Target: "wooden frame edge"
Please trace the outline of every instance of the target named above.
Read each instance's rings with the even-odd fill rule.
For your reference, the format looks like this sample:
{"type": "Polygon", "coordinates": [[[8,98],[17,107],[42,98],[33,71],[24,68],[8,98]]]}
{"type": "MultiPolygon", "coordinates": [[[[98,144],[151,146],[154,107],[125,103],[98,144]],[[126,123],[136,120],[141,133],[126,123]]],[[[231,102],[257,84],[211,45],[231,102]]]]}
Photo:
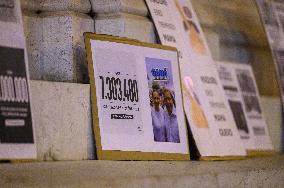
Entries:
{"type": "MultiPolygon", "coordinates": [[[[102,148],[100,130],[99,124],[98,109],[97,105],[91,101],[92,112],[93,131],[95,138],[96,148],[98,160],[146,160],[144,161],[151,160],[176,160],[181,161],[190,160],[190,151],[188,148],[188,154],[169,153],[155,152],[148,152],[130,151],[108,150],[103,150],[102,148]]],[[[100,35],[88,32],[84,34],[85,43],[87,55],[88,68],[90,80],[91,94],[91,100],[96,99],[96,90],[93,63],[91,45],[91,40],[97,40],[113,42],[138,46],[147,47],[166,50],[171,51],[177,51],[177,49],[173,47],[147,43],[132,39],[116,37],[112,36],[104,35],[100,35]]],[[[185,124],[185,126],[187,132],[187,128],[185,124]]]]}

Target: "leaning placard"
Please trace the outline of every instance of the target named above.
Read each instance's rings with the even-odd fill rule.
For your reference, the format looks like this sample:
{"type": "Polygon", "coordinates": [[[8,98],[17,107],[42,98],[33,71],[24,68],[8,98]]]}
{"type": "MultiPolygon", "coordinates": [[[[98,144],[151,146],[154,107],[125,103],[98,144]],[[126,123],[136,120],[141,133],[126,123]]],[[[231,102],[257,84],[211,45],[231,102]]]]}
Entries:
{"type": "Polygon", "coordinates": [[[201,27],[191,4],[189,0],[173,0],[175,1],[163,0],[159,1],[153,0],[146,0],[147,4],[155,25],[159,37],[162,44],[174,46],[179,50],[179,57],[181,74],[181,78],[183,94],[184,109],[189,125],[193,140],[197,147],[198,152],[193,152],[202,160],[213,160],[236,159],[242,158],[247,154],[239,137],[233,117],[223,91],[221,85],[215,63],[212,58],[201,27]]]}
{"type": "Polygon", "coordinates": [[[133,40],[122,38],[85,33],[85,41],[87,50],[88,66],[91,86],[92,112],[94,130],[98,159],[107,160],[189,160],[189,153],[185,120],[182,103],[177,52],[175,48],[158,45],[143,43],[133,40]]]}
{"type": "Polygon", "coordinates": [[[36,158],[36,148],[35,144],[31,110],[29,88],[29,79],[27,65],[27,59],[24,34],[21,14],[20,3],[18,0],[1,0],[0,3],[0,87],[0,159],[3,160],[28,159],[32,159],[36,158]]]}
{"type": "Polygon", "coordinates": [[[233,63],[225,62],[219,62],[218,67],[219,75],[228,101],[236,123],[239,132],[244,145],[247,150],[249,155],[254,155],[269,154],[273,153],[273,149],[264,115],[261,106],[259,93],[251,66],[249,65],[233,63]]]}

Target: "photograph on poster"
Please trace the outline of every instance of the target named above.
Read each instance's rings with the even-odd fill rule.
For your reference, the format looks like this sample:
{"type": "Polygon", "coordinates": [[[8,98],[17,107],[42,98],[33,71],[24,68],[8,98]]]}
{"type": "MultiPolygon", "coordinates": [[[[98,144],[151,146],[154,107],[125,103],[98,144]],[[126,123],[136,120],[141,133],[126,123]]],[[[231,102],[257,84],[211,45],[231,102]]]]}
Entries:
{"type": "Polygon", "coordinates": [[[193,121],[195,126],[198,128],[209,128],[208,126],[208,122],[206,118],[205,114],[203,110],[199,99],[194,90],[194,86],[193,82],[191,78],[187,76],[188,77],[184,77],[183,82],[183,91],[185,98],[184,100],[186,100],[190,102],[190,107],[191,117],[193,121]]]}
{"type": "Polygon", "coordinates": [[[253,79],[250,74],[250,72],[248,70],[236,69],[236,71],[238,82],[240,86],[242,92],[251,93],[255,94],[256,92],[256,88],[255,88],[253,79]]]}
{"type": "Polygon", "coordinates": [[[242,106],[241,102],[239,101],[228,100],[229,102],[230,107],[232,111],[233,115],[235,121],[240,135],[242,139],[246,139],[249,138],[249,131],[248,126],[246,120],[246,119],[242,106]]]}
{"type": "Polygon", "coordinates": [[[247,113],[251,113],[259,116],[260,114],[261,116],[261,110],[257,95],[256,94],[256,88],[254,84],[253,78],[251,75],[249,70],[239,69],[234,70],[236,71],[237,79],[242,92],[242,96],[245,104],[245,106],[247,113]]]}
{"type": "Polygon", "coordinates": [[[260,115],[261,114],[261,110],[259,102],[257,96],[253,95],[243,95],[244,103],[245,103],[246,111],[249,113],[256,113],[260,115]]]}
{"type": "Polygon", "coordinates": [[[193,51],[198,54],[202,55],[206,55],[207,53],[205,45],[203,39],[202,41],[201,31],[196,22],[198,21],[196,20],[194,20],[192,12],[189,7],[185,6],[183,6],[181,7],[177,0],[175,0],[175,4],[179,13],[180,14],[183,21],[184,30],[189,36],[190,43],[193,51]]]}
{"type": "Polygon", "coordinates": [[[1,0],[0,3],[0,21],[9,22],[14,22],[16,21],[16,17],[15,4],[14,0],[1,0]]]}
{"type": "Polygon", "coordinates": [[[145,61],[147,70],[148,86],[149,84],[150,101],[152,121],[154,137],[155,142],[171,142],[178,143],[180,142],[179,129],[177,120],[176,107],[174,87],[173,83],[171,63],[169,61],[160,59],[150,58],[146,57],[145,61]]]}

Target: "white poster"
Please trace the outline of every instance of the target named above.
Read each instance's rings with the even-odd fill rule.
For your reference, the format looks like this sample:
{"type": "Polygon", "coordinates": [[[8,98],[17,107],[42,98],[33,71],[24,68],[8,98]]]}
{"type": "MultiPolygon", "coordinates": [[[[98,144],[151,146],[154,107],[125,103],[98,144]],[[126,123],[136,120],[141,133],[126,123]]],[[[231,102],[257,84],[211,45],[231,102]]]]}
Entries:
{"type": "Polygon", "coordinates": [[[272,53],[273,58],[275,65],[277,78],[279,83],[280,90],[282,103],[282,109],[284,105],[284,61],[283,57],[284,51],[284,3],[279,1],[263,0],[256,0],[260,15],[262,19],[264,27],[272,53]]]}
{"type": "Polygon", "coordinates": [[[91,46],[93,66],[96,90],[96,104],[98,108],[98,112],[101,144],[102,150],[107,151],[127,151],[156,152],[178,154],[189,154],[185,120],[183,112],[177,55],[177,51],[172,51],[120,43],[100,40],[91,40],[91,46]]]}
{"type": "Polygon", "coordinates": [[[191,131],[201,156],[224,156],[247,155],[242,144],[232,115],[220,84],[218,73],[205,40],[204,35],[200,26],[196,15],[189,1],[182,0],[170,1],[166,0],[160,1],[150,0],[146,0],[147,4],[152,16],[162,44],[169,45],[177,47],[180,52],[180,65],[183,88],[184,104],[185,113],[189,122],[191,131]]]}
{"type": "Polygon", "coordinates": [[[0,159],[29,159],[36,158],[36,150],[32,120],[31,105],[29,90],[29,76],[27,66],[27,59],[25,42],[20,5],[19,0],[1,0],[0,3],[0,87],[0,159]]]}
{"type": "Polygon", "coordinates": [[[225,63],[218,63],[219,76],[222,82],[223,88],[225,92],[233,114],[238,129],[242,140],[246,149],[251,150],[271,150],[273,149],[269,135],[269,134],[261,106],[259,94],[256,83],[251,66],[243,64],[225,63]]]}

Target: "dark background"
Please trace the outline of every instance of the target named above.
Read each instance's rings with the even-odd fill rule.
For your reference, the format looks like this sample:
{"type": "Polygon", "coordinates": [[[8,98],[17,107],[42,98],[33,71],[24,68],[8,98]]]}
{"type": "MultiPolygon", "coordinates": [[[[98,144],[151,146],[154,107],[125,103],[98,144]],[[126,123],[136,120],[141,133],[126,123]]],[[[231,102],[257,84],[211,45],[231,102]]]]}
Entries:
{"type": "MultiPolygon", "coordinates": [[[[6,118],[0,113],[0,143],[34,143],[33,134],[32,123],[30,103],[6,102],[0,101],[0,107],[4,106],[6,107],[25,108],[28,110],[26,118],[18,117],[9,117],[9,119],[25,119],[25,126],[19,127],[6,127],[4,122],[6,118]]],[[[24,53],[24,49],[19,49],[4,47],[0,47],[0,75],[8,75],[13,77],[17,76],[19,77],[23,77],[27,78],[26,71],[24,53]]]]}

